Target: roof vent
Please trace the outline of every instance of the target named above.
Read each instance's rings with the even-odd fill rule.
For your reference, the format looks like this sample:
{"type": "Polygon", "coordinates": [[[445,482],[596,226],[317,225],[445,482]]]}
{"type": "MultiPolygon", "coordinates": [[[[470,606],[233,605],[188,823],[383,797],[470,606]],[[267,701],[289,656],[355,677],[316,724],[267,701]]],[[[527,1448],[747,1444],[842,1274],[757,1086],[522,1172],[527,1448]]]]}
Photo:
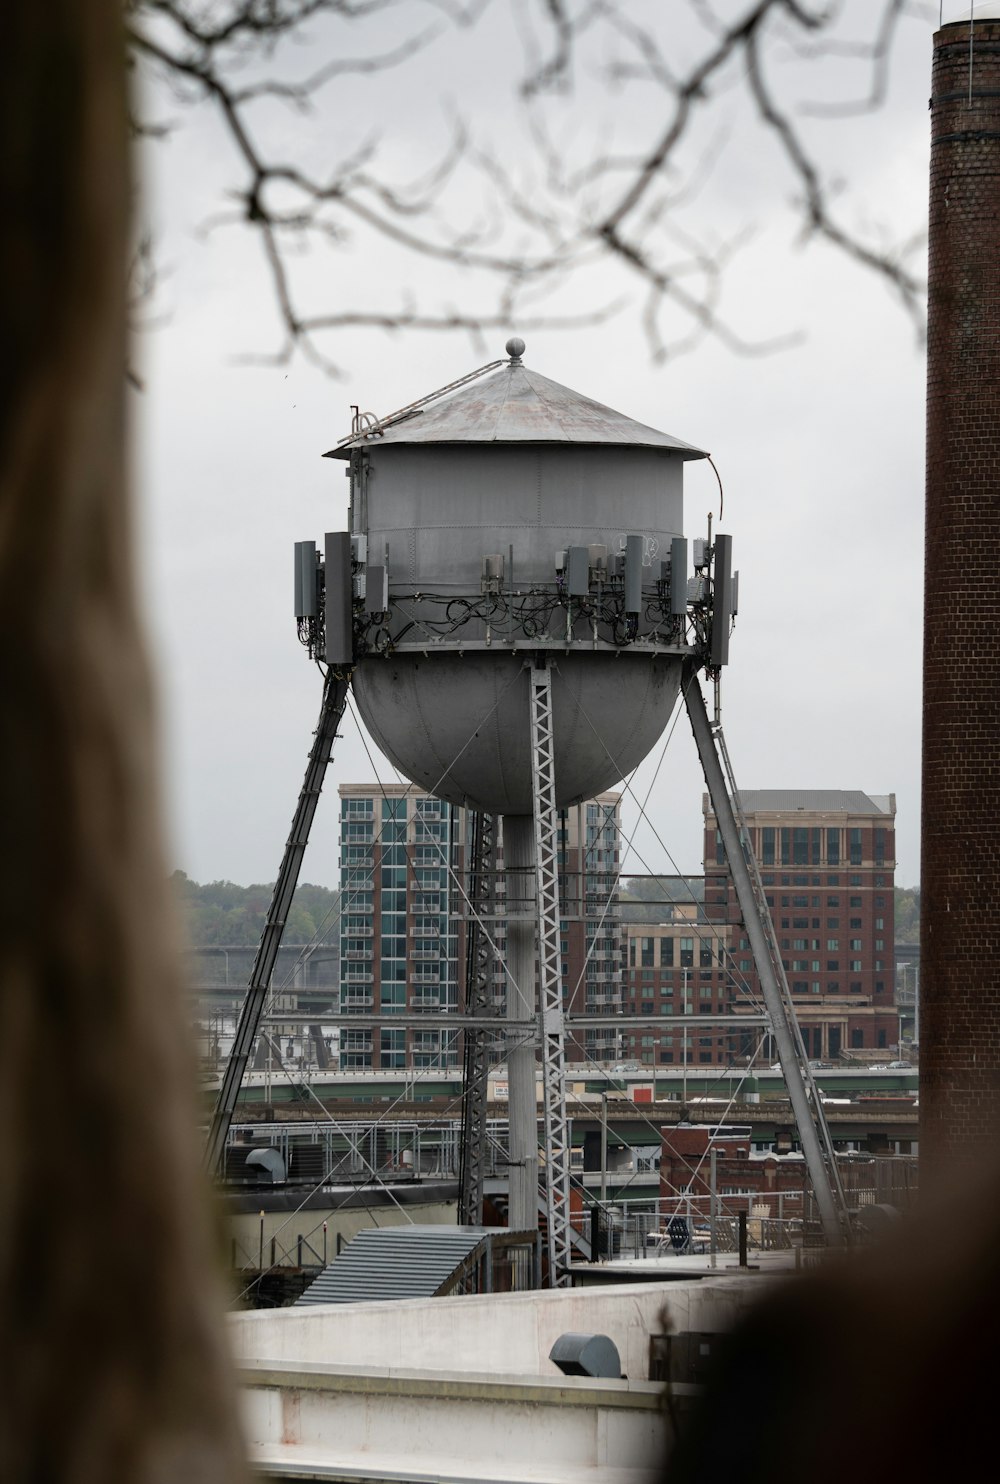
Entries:
{"type": "Polygon", "coordinates": [[[600,1334],[566,1333],[556,1340],[549,1354],[550,1358],[564,1375],[616,1379],[622,1379],[621,1365],[619,1353],[614,1343],[607,1335],[600,1334]]]}

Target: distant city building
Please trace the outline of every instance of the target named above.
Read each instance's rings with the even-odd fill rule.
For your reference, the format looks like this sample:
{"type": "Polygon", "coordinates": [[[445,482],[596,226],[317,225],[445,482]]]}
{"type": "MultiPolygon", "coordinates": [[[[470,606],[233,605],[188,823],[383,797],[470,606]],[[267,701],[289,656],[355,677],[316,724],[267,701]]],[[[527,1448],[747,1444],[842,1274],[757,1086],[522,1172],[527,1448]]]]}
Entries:
{"type": "MultiPolygon", "coordinates": [[[[895,796],[836,790],[741,790],[740,800],[809,1057],[834,1060],[844,1053],[891,1048],[898,1040],[898,1020],[894,1000],[894,926],[895,796]]],[[[711,801],[703,795],[706,920],[730,926],[729,967],[734,980],[744,984],[744,997],[760,1001],[759,985],[711,801]]]]}
{"type": "MultiPolygon", "coordinates": [[[[407,785],[343,784],[340,788],[341,940],[341,1065],[345,1070],[454,1066],[461,1056],[460,1034],[437,1023],[424,1028],[392,1024],[397,1015],[460,1013],[464,1008],[464,984],[469,812],[407,785]],[[349,1025],[352,1014],[360,1020],[356,1030],[349,1025]]],[[[617,884],[620,843],[620,795],[609,793],[560,813],[559,836],[563,912],[561,940],[566,1006],[572,1011],[617,1015],[621,1009],[621,944],[617,884]]],[[[618,1028],[607,1026],[567,1040],[569,1056],[605,1060],[619,1054],[618,1028]]],[[[500,1007],[505,999],[503,900],[503,871],[497,879],[498,920],[486,924],[498,952],[493,971],[494,1001],[500,1007]]]]}
{"type": "Polygon", "coordinates": [[[730,930],[725,923],[707,921],[700,901],[663,903],[661,923],[623,920],[623,940],[625,963],[625,1011],[630,1020],[623,1034],[625,1056],[647,1065],[684,1065],[727,1064],[739,1055],[750,1056],[760,1030],[711,1026],[685,1027],[684,1017],[733,1012],[741,990],[729,968],[728,954],[730,930]],[[675,1017],[677,1026],[664,1026],[663,1016],[675,1017]],[[642,1018],[652,1016],[661,1017],[657,1024],[642,1018]]]}

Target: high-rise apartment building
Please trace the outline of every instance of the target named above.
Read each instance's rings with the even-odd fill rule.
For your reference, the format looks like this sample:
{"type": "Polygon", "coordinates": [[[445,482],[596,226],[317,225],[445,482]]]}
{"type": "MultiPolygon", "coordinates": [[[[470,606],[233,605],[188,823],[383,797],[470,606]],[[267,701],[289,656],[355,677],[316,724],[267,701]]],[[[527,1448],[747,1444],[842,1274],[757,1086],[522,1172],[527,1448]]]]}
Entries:
{"type": "MultiPolygon", "coordinates": [[[[461,1055],[460,1033],[439,1023],[442,1013],[458,1015],[464,1008],[464,982],[469,812],[406,785],[345,784],[340,787],[341,941],[341,1065],[346,1070],[456,1065],[461,1055]],[[428,1017],[428,1026],[393,1024],[401,1015],[428,1017]]],[[[559,824],[564,998],[569,1011],[615,1014],[621,1009],[621,950],[617,884],[620,834],[620,796],[610,793],[561,813],[559,824]]],[[[494,1001],[501,1008],[505,997],[502,846],[501,832],[496,919],[485,924],[496,948],[493,972],[494,1001]]],[[[567,1055],[603,1059],[618,1054],[617,1034],[610,1026],[568,1039],[567,1055]]]]}
{"type": "MultiPolygon", "coordinates": [[[[898,1021],[894,1003],[894,929],[895,797],[849,790],[741,790],[741,804],[809,1057],[835,1059],[843,1052],[887,1049],[897,1042],[898,1021]]],[[[759,986],[715,815],[708,794],[703,796],[706,919],[730,925],[730,971],[745,981],[750,996],[759,998],[759,986]]]]}

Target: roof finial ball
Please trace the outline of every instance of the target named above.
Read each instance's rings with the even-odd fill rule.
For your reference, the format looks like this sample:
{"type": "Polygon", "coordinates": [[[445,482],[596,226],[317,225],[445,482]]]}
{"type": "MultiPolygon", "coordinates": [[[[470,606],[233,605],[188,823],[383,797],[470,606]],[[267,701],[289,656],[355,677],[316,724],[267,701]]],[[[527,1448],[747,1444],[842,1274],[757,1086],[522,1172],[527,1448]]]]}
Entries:
{"type": "Polygon", "coordinates": [[[511,337],[506,343],[505,350],[511,359],[512,363],[518,363],[523,355],[525,348],[525,342],[519,337],[511,337]]]}

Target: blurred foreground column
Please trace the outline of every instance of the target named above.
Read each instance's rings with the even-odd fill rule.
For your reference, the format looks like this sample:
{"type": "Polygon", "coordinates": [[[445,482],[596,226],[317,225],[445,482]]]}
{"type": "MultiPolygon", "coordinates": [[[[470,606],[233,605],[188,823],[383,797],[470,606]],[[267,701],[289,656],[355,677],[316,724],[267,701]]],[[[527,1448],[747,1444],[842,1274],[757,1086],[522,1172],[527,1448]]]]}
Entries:
{"type": "Polygon", "coordinates": [[[148,675],[135,602],[125,453],[126,291],[130,195],[123,10],[120,0],[14,0],[5,8],[0,67],[0,672],[0,1122],[5,1134],[0,1227],[0,1477],[8,1484],[47,1479],[66,1484],[231,1484],[244,1470],[196,1127],[193,1069],[160,842],[148,675]]]}

